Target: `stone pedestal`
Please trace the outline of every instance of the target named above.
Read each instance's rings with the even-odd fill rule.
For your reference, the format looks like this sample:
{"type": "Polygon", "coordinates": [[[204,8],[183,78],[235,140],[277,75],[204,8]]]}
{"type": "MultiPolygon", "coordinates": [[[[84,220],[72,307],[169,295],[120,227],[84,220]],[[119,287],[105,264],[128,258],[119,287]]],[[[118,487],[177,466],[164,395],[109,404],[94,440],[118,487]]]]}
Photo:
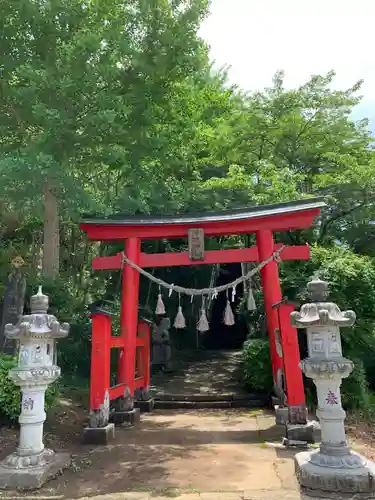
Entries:
{"type": "Polygon", "coordinates": [[[132,410],[124,411],[114,411],[111,415],[110,420],[116,425],[121,425],[126,424],[132,426],[136,425],[140,423],[140,409],[138,408],[133,408],[132,410]]]}
{"type": "Polygon", "coordinates": [[[274,408],[275,412],[276,425],[287,425],[289,421],[289,411],[287,406],[283,407],[277,405],[276,404],[274,408]]]}
{"type": "Polygon", "coordinates": [[[136,390],[134,396],[134,407],[140,410],[140,412],[149,413],[153,411],[155,405],[155,401],[153,397],[151,395],[148,387],[147,387],[136,390]]]}
{"type": "Polygon", "coordinates": [[[48,297],[42,294],[41,287],[37,294],[31,298],[31,315],[22,316],[16,327],[8,323],[5,328],[5,333],[8,338],[19,342],[18,365],[9,372],[9,376],[16,385],[20,386],[22,394],[21,413],[19,418],[20,428],[19,444],[15,452],[0,463],[0,488],[10,488],[31,489],[40,487],[46,480],[55,475],[70,462],[67,454],[56,454],[51,450],[45,449],[43,441],[43,427],[46,416],[44,409],[45,399],[45,393],[49,385],[60,376],[60,369],[55,363],[56,349],[54,340],[68,336],[69,325],[65,323],[61,325],[54,316],[47,314],[48,308],[48,297]]]}
{"type": "Polygon", "coordinates": [[[326,282],[318,280],[308,283],[308,289],[313,302],[303,305],[300,312],[293,312],[291,318],[293,326],[307,329],[309,357],[301,362],[301,367],[306,376],[313,379],[317,389],[318,403],[317,415],[321,426],[321,444],[319,450],[310,451],[299,453],[295,456],[295,466],[297,478],[302,486],[309,489],[338,493],[375,493],[375,464],[367,460],[360,455],[350,450],[346,438],[344,425],[345,413],[341,404],[340,387],[342,379],[349,376],[353,368],[353,363],[342,356],[340,332],[340,327],[348,327],[353,325],[355,321],[355,313],[351,311],[341,312],[337,305],[326,301],[328,296],[328,286],[326,282]]]}
{"type": "Polygon", "coordinates": [[[129,425],[127,426],[137,425],[140,421],[140,409],[134,407],[134,398],[131,394],[128,388],[126,388],[123,396],[117,399],[115,403],[114,411],[110,413],[110,421],[117,425],[129,425]]]}
{"type": "Polygon", "coordinates": [[[320,441],[320,424],[316,421],[309,421],[307,418],[307,411],[306,407],[298,406],[287,406],[281,407],[277,405],[275,407],[276,425],[285,425],[285,437],[283,441],[284,446],[289,446],[306,448],[308,444],[312,444],[320,441]]]}
{"type": "Polygon", "coordinates": [[[308,420],[308,414],[306,406],[298,405],[300,406],[288,406],[288,420],[286,424],[286,437],[283,443],[287,446],[294,446],[306,448],[308,444],[312,444],[320,441],[320,424],[316,421],[312,421],[308,420]]]}
{"type": "Polygon", "coordinates": [[[83,434],[83,444],[105,445],[109,444],[113,440],[115,436],[115,427],[114,423],[109,423],[103,427],[85,427],[83,434]]]}
{"type": "Polygon", "coordinates": [[[155,406],[155,402],[154,398],[151,398],[147,400],[143,400],[135,401],[134,406],[138,409],[143,413],[151,413],[153,410],[155,406]]]}
{"type": "Polygon", "coordinates": [[[286,426],[286,438],[283,443],[287,446],[300,446],[304,447],[308,444],[312,444],[320,441],[320,427],[318,423],[314,421],[310,421],[305,424],[291,424],[289,422],[286,426]]]}

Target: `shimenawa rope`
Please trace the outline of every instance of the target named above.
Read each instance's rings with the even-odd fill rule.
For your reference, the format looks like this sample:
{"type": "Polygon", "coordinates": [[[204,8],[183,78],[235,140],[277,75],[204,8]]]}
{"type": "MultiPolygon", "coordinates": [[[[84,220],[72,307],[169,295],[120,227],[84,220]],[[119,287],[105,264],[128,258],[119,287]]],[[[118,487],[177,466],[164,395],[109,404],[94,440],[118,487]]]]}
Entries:
{"type": "Polygon", "coordinates": [[[123,269],[124,264],[127,264],[153,282],[159,285],[159,287],[163,287],[167,289],[171,292],[176,292],[180,294],[184,294],[190,296],[203,296],[205,295],[210,296],[231,289],[235,289],[240,284],[248,280],[265,266],[274,260],[279,263],[280,259],[280,254],[286,246],[284,245],[272,254],[269,258],[262,262],[255,268],[248,272],[247,274],[240,277],[230,283],[216,287],[212,287],[200,289],[182,287],[174,284],[170,284],[154,276],[140,267],[129,259],[123,251],[122,254],[122,262],[121,269],[123,269]]]}

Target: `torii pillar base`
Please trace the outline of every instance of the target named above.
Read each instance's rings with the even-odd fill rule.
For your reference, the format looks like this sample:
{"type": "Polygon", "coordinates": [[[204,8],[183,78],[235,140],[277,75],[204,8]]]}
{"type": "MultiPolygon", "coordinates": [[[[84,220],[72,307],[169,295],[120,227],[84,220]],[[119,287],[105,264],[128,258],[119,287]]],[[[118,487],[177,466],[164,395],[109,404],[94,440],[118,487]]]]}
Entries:
{"type": "Polygon", "coordinates": [[[108,445],[115,437],[115,426],[113,423],[109,423],[103,427],[85,427],[83,434],[83,444],[108,445]]]}
{"type": "Polygon", "coordinates": [[[139,400],[134,402],[134,404],[135,408],[139,409],[141,413],[151,413],[154,409],[155,405],[155,401],[154,398],[151,398],[147,400],[139,400]]]}
{"type": "Polygon", "coordinates": [[[134,409],[123,411],[116,411],[112,413],[111,417],[111,421],[117,426],[123,425],[126,426],[137,426],[140,422],[140,408],[132,408],[134,409]]]}
{"type": "Polygon", "coordinates": [[[305,424],[293,424],[287,423],[285,426],[286,432],[286,436],[283,441],[284,446],[305,447],[309,444],[314,444],[320,442],[321,437],[320,434],[320,427],[318,422],[314,421],[310,421],[305,424]]]}

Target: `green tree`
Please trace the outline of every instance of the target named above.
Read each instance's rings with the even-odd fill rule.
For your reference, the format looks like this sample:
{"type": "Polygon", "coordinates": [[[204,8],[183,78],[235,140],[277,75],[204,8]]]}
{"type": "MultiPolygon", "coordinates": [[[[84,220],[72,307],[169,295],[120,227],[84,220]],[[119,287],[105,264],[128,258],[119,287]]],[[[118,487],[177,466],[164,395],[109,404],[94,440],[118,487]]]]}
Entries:
{"type": "Polygon", "coordinates": [[[333,71],[325,76],[314,76],[305,84],[294,90],[286,90],[283,85],[283,72],[277,72],[274,78],[272,87],[246,97],[242,104],[242,113],[233,114],[232,132],[222,147],[222,156],[226,161],[226,167],[218,169],[218,174],[207,180],[204,187],[221,192],[226,205],[237,203],[258,203],[273,202],[314,195],[325,195],[329,208],[325,211],[316,240],[323,243],[333,237],[337,228],[341,228],[349,216],[366,207],[372,206],[375,194],[374,165],[374,155],[371,149],[372,142],[366,120],[356,123],[351,118],[351,113],[360,100],[358,96],[361,81],[346,91],[331,90],[333,71]]]}
{"type": "Polygon", "coordinates": [[[10,1],[2,2],[0,15],[1,47],[1,94],[0,143],[2,158],[0,164],[2,183],[0,198],[10,206],[18,207],[20,218],[31,212],[44,214],[44,252],[43,271],[46,276],[56,277],[59,269],[60,219],[62,215],[83,210],[108,210],[108,199],[113,193],[128,198],[128,209],[133,211],[145,208],[139,186],[146,185],[156,170],[151,167],[160,146],[155,124],[163,120],[163,109],[176,83],[197,72],[207,64],[206,48],[197,35],[199,24],[207,9],[206,1],[133,0],[125,3],[118,0],[95,1],[65,0],[24,0],[16,5],[10,1]]]}

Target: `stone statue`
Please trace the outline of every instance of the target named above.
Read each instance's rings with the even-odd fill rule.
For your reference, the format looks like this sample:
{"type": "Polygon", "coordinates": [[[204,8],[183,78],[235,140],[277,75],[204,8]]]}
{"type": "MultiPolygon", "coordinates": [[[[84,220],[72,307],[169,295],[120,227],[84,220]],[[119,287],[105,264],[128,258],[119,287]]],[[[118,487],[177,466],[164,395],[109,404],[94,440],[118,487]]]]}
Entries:
{"type": "Polygon", "coordinates": [[[152,343],[152,366],[157,369],[168,370],[171,356],[170,337],[169,333],[170,323],[170,319],[166,317],[158,315],[152,329],[152,335],[151,339],[152,343]]]}

